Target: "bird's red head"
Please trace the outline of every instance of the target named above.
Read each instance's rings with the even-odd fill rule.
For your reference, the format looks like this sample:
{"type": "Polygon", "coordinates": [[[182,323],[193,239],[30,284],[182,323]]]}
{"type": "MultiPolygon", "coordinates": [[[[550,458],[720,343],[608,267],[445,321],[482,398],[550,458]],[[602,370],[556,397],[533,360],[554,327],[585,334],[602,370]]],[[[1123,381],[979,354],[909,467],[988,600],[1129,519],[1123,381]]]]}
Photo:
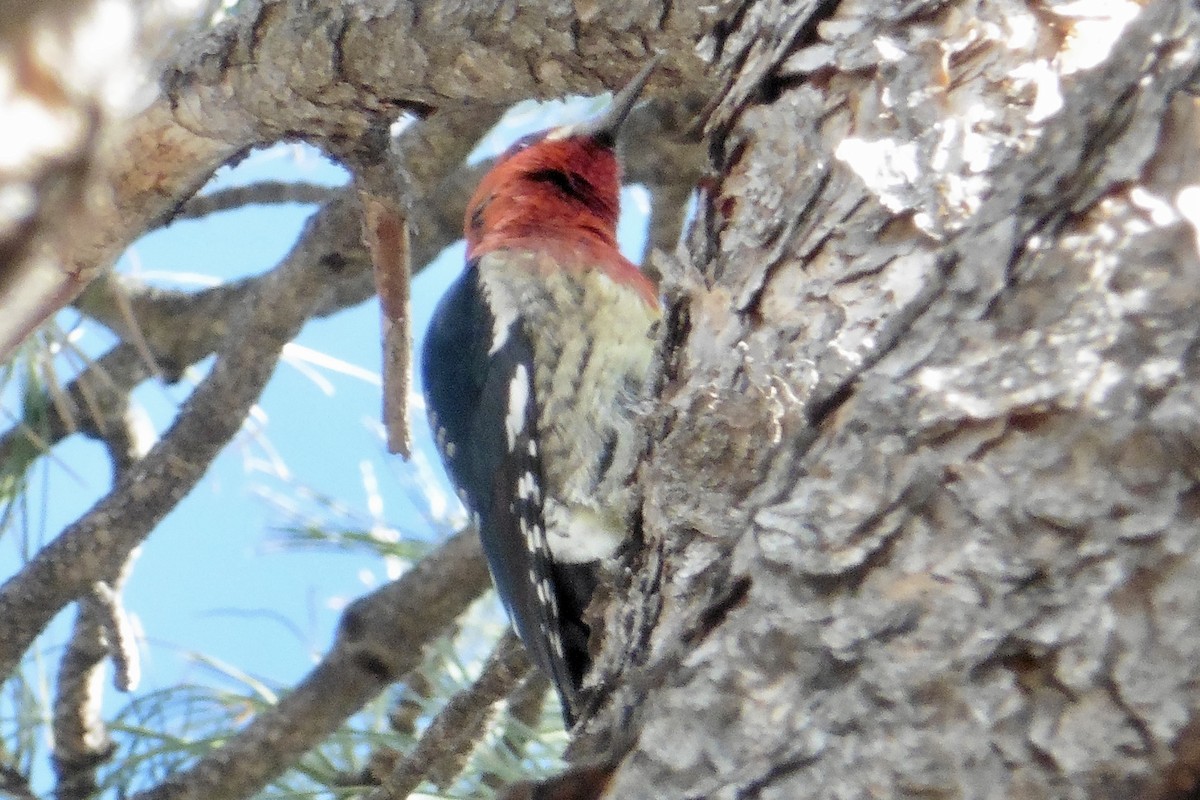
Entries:
{"type": "Polygon", "coordinates": [[[549,239],[577,239],[616,248],[616,228],[619,211],[619,167],[612,146],[587,134],[571,134],[568,129],[554,129],[524,137],[509,148],[480,182],[468,206],[464,227],[470,259],[494,250],[540,242],[549,239]]]}
{"type": "Polygon", "coordinates": [[[614,149],[617,132],[638,99],[657,60],[653,60],[618,94],[602,116],[583,124],[552,129],[521,138],[501,155],[480,183],[467,207],[464,226],[468,260],[500,249],[545,249],[570,261],[572,256],[583,256],[594,262],[616,259],[627,265],[617,249],[616,229],[619,212],[620,171],[614,149]]]}

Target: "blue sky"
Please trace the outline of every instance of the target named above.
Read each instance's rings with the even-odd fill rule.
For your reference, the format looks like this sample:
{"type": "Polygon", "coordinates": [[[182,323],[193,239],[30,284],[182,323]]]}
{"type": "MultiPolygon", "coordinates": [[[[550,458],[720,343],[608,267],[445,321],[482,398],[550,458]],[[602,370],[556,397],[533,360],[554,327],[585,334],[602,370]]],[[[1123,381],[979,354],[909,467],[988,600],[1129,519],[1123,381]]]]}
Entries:
{"type": "MultiPolygon", "coordinates": [[[[335,358],[347,367],[332,369],[313,363],[304,350],[289,353],[271,381],[251,422],[218,459],[194,491],[160,524],[143,549],[125,593],[126,608],[138,617],[144,632],[142,692],[169,686],[180,680],[213,681],[215,674],[188,656],[194,652],[205,654],[276,685],[287,685],[303,675],[329,644],[341,605],[387,578],[388,565],[365,551],[298,550],[280,547],[281,528],[295,522],[281,507],[317,508],[302,496],[308,489],[339,500],[363,521],[419,539],[435,538],[461,519],[433,450],[422,410],[412,413],[417,456],[413,463],[385,453],[380,424],[378,304],[373,300],[328,319],[310,321],[296,341],[303,349],[335,358]],[[440,489],[427,496],[431,480],[440,489]]],[[[293,243],[312,206],[288,205],[256,208],[175,224],[140,239],[118,266],[151,282],[190,288],[270,270],[293,243]]],[[[49,540],[108,490],[109,468],[101,446],[75,435],[39,463],[31,502],[33,535],[49,540]]],[[[341,185],[346,174],[307,147],[283,145],[253,154],[234,169],[221,169],[208,189],[280,178],[341,185]]],[[[493,154],[517,137],[557,120],[585,117],[601,105],[589,100],[518,107],[482,144],[475,157],[493,154]]],[[[417,350],[437,299],[462,267],[462,243],[447,249],[415,282],[412,308],[417,350]]],[[[160,433],[210,362],[205,362],[176,387],[149,381],[133,396],[160,433]]],[[[643,191],[626,191],[620,239],[625,253],[637,262],[645,242],[646,200],[643,191]]],[[[87,354],[102,354],[113,339],[96,325],[85,325],[77,344],[87,354]]],[[[0,568],[7,577],[20,562],[20,537],[9,533],[0,542],[0,568]]],[[[58,620],[43,643],[50,649],[61,645],[74,610],[58,620]]],[[[60,323],[71,327],[79,317],[64,311],[60,323]]]]}

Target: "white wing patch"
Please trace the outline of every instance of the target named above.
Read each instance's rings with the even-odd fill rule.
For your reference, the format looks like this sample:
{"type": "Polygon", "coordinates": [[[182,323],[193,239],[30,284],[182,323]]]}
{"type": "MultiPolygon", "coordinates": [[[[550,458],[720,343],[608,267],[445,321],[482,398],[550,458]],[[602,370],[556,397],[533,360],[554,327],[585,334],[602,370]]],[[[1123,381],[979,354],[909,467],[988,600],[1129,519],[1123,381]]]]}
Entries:
{"type": "Polygon", "coordinates": [[[521,500],[531,500],[536,503],[540,503],[541,499],[540,490],[536,478],[532,472],[526,471],[518,481],[518,495],[521,500]]]}
{"type": "Polygon", "coordinates": [[[492,356],[499,351],[508,340],[509,332],[515,322],[516,313],[504,317],[496,317],[491,346],[487,355],[492,356]]]}
{"type": "Polygon", "coordinates": [[[529,279],[533,274],[520,254],[512,252],[485,255],[481,261],[479,272],[481,287],[485,295],[487,307],[492,317],[492,339],[488,355],[493,356],[507,343],[514,326],[519,325],[527,306],[526,300],[522,295],[520,287],[522,278],[529,279]]]}
{"type": "Polygon", "coordinates": [[[527,367],[523,364],[517,364],[509,388],[509,394],[505,424],[508,446],[510,451],[515,448],[517,436],[523,431],[527,414],[527,408],[530,398],[530,383],[527,367]]]}

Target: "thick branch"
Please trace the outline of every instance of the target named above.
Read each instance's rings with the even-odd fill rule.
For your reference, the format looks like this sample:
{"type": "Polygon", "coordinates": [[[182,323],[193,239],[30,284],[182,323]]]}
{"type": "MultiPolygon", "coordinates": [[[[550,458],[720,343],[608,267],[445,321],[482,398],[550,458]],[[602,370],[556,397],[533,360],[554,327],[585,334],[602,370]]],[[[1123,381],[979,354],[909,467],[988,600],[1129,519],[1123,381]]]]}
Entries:
{"type": "Polygon", "coordinates": [[[44,319],[75,297],[95,275],[110,268],[122,251],[157,220],[168,215],[171,209],[192,194],[216,168],[238,151],[235,145],[194,135],[177,125],[165,103],[160,102],[124,126],[107,141],[115,142],[110,152],[87,151],[85,165],[93,158],[103,167],[76,180],[74,191],[47,192],[46,213],[55,212],[57,222],[26,231],[19,259],[12,270],[0,277],[0,306],[6,310],[0,317],[0,357],[4,356],[44,319]],[[65,208],[52,201],[60,195],[76,200],[65,208]],[[92,200],[85,204],[77,203],[79,195],[92,200]],[[63,220],[70,220],[69,228],[58,227],[63,220]]]}
{"type": "Polygon", "coordinates": [[[500,108],[529,97],[559,97],[570,93],[593,94],[629,78],[631,64],[641,63],[653,50],[667,53],[654,82],[660,88],[692,83],[697,72],[692,47],[706,27],[706,12],[691,4],[676,4],[665,10],[656,0],[640,0],[603,13],[583,13],[547,0],[525,0],[500,6],[439,0],[424,4],[417,15],[406,5],[316,7],[299,0],[248,7],[181,54],[167,90],[182,123],[199,134],[246,144],[280,140],[301,131],[312,140],[330,142],[335,152],[406,112],[424,116],[434,110],[481,103],[500,108]]]}
{"type": "Polygon", "coordinates": [[[149,112],[136,125],[125,127],[162,51],[202,8],[201,2],[145,3],[123,0],[107,3],[85,1],[6,5],[0,15],[0,81],[6,88],[0,99],[0,117],[7,121],[6,166],[0,170],[0,190],[12,200],[0,212],[0,358],[40,322],[73,297],[100,268],[107,268],[121,249],[146,228],[146,220],[162,214],[172,202],[178,202],[232,151],[227,144],[197,137],[171,124],[168,114],[149,112]]]}

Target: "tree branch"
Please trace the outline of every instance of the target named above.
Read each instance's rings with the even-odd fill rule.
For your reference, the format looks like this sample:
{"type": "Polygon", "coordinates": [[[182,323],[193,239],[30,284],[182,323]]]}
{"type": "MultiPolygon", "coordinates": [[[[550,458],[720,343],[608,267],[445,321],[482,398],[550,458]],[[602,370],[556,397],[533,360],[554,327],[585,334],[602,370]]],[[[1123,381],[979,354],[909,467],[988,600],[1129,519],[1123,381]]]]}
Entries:
{"type": "Polygon", "coordinates": [[[6,196],[20,198],[0,209],[0,266],[0,358],[4,356],[39,323],[73,297],[100,268],[106,268],[125,245],[146,218],[133,212],[132,197],[147,201],[145,210],[160,213],[164,208],[148,198],[172,194],[195,181],[177,163],[187,161],[190,169],[212,169],[226,156],[213,153],[229,146],[165,128],[161,116],[145,115],[142,126],[123,126],[141,101],[141,91],[163,50],[203,7],[199,2],[149,5],[122,0],[107,4],[83,1],[7,6],[0,27],[0,80],[8,87],[0,101],[0,117],[9,121],[11,136],[6,145],[7,166],[0,174],[0,186],[6,196]]]}
{"type": "Polygon", "coordinates": [[[58,800],[80,800],[92,796],[97,788],[95,773],[98,766],[112,757],[116,750],[100,716],[103,674],[102,665],[109,652],[102,618],[103,612],[95,599],[89,596],[79,599],[77,615],[68,646],[61,659],[57,676],[53,723],[54,742],[52,760],[56,777],[55,796],[58,800]]]}
{"type": "MultiPolygon", "coordinates": [[[[537,731],[551,686],[549,679],[541,670],[532,670],[509,696],[503,730],[496,743],[496,748],[507,748],[513,758],[522,759],[530,741],[535,739],[537,731]]],[[[492,772],[485,772],[482,777],[482,782],[494,790],[499,790],[505,786],[506,780],[492,772]]]]}
{"type": "Polygon", "coordinates": [[[69,404],[70,421],[47,392],[26,405],[33,409],[32,416],[17,422],[0,437],[0,461],[13,471],[24,471],[36,458],[75,430],[71,423],[87,428],[104,426],[104,422],[92,420],[93,411],[107,417],[113,412],[119,414],[128,392],[150,375],[150,369],[132,345],[120,344],[93,362],[65,387],[59,396],[69,404]]]}
{"type": "MultiPolygon", "coordinates": [[[[107,657],[112,663],[115,683],[121,692],[129,692],[136,687],[139,670],[137,643],[118,595],[129,577],[134,558],[132,554],[115,573],[93,584],[90,591],[78,600],[76,620],[66,649],[59,663],[53,707],[53,741],[52,762],[56,778],[55,800],[83,800],[97,792],[96,769],[116,753],[116,745],[110,738],[101,717],[103,663],[107,657]]],[[[125,402],[107,403],[98,412],[104,423],[90,418],[90,435],[101,439],[110,453],[115,484],[149,449],[128,417],[128,395],[123,395],[125,402]]]]}
{"type": "Polygon", "coordinates": [[[410,389],[412,334],[411,329],[410,287],[415,268],[412,243],[413,206],[432,201],[438,182],[464,163],[469,151],[500,116],[500,108],[470,113],[438,113],[407,130],[397,142],[382,131],[373,132],[377,141],[372,148],[364,145],[349,150],[346,159],[352,170],[362,211],[363,237],[372,258],[375,285],[380,304],[383,395],[383,418],[389,451],[409,457],[411,449],[407,401],[410,389]]]}
{"type": "Polygon", "coordinates": [[[368,800],[404,800],[426,777],[445,787],[460,772],[463,764],[484,733],[494,705],[508,695],[532,667],[524,648],[514,633],[508,631],[500,640],[486,662],[478,679],[467,689],[455,695],[432,721],[411,753],[399,762],[379,787],[368,794],[368,800]]]}
{"type": "Polygon", "coordinates": [[[656,50],[666,54],[654,83],[660,86],[693,84],[698,73],[692,47],[707,26],[709,12],[688,4],[672,6],[667,14],[656,0],[636,0],[615,13],[580,13],[545,0],[526,0],[503,7],[435,0],[415,14],[406,6],[378,7],[366,15],[349,6],[313,8],[300,0],[248,7],[206,36],[189,43],[166,80],[167,94],[182,123],[197,134],[249,144],[278,141],[302,131],[310,141],[327,142],[335,153],[364,140],[372,127],[386,126],[406,112],[423,117],[434,111],[483,104],[501,108],[530,97],[560,97],[570,93],[593,94],[628,79],[631,63],[639,63],[656,50]],[[480,39],[480,31],[504,31],[492,41],[480,39]],[[284,74],[288,80],[269,80],[284,74]]]}
{"type": "Polygon", "coordinates": [[[241,209],[249,205],[274,205],[291,203],[304,204],[323,204],[331,199],[338,190],[334,187],[304,182],[260,181],[249,185],[233,187],[196,195],[183,204],[169,221],[194,220],[217,213],[241,209]]]}
{"type": "Polygon", "coordinates": [[[422,658],[423,646],[449,627],[490,584],[487,569],[476,533],[469,529],[457,533],[398,580],[353,602],[343,614],[334,646],[317,667],[274,707],[261,714],[219,748],[160,786],[137,795],[131,800],[199,800],[212,797],[239,798],[251,796],[317,744],[400,675],[416,667],[422,658]]]}
{"type": "Polygon", "coordinates": [[[330,278],[323,251],[313,252],[311,244],[323,241],[313,232],[339,224],[337,216],[353,213],[345,206],[331,205],[311,219],[304,235],[285,261],[262,282],[252,302],[244,309],[210,375],[196,388],[163,438],[120,480],[114,490],[40,552],[19,573],[0,586],[0,675],[8,675],[34,638],[65,604],[82,595],[93,583],[113,573],[170,509],[194,486],[222,447],[239,431],[245,415],[272,374],[281,349],[293,337],[315,309],[330,278]]]}
{"type": "Polygon", "coordinates": [[[39,800],[37,795],[32,790],[29,777],[15,767],[0,763],[0,790],[15,800],[39,800]]]}

